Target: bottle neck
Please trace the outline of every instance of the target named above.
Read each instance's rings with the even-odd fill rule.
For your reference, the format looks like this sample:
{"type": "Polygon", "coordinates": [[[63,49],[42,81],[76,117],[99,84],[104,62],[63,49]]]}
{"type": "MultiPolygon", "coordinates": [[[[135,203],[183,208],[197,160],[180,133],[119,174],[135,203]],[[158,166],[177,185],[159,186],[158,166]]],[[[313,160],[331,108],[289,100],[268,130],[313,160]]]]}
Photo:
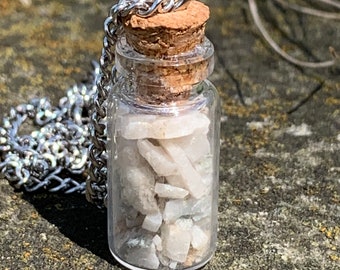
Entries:
{"type": "Polygon", "coordinates": [[[116,67],[119,75],[126,78],[129,81],[130,89],[128,94],[143,102],[151,104],[158,104],[176,102],[189,99],[198,84],[205,79],[212,73],[214,66],[214,49],[212,44],[209,40],[205,38],[204,42],[196,46],[193,50],[176,55],[159,58],[155,58],[144,55],[137,52],[127,43],[123,36],[117,44],[116,51],[116,67]]]}
{"type": "Polygon", "coordinates": [[[139,111],[143,114],[147,114],[150,112],[151,114],[168,115],[177,115],[186,111],[199,110],[206,107],[208,102],[210,102],[210,98],[207,98],[207,89],[210,89],[210,83],[206,80],[194,85],[191,85],[190,92],[189,96],[185,98],[176,97],[169,101],[171,99],[165,101],[161,100],[157,100],[149,96],[141,96],[134,86],[131,85],[131,81],[125,80],[119,80],[115,86],[115,98],[117,98],[121,104],[124,104],[130,107],[133,107],[136,112],[139,111]]]}

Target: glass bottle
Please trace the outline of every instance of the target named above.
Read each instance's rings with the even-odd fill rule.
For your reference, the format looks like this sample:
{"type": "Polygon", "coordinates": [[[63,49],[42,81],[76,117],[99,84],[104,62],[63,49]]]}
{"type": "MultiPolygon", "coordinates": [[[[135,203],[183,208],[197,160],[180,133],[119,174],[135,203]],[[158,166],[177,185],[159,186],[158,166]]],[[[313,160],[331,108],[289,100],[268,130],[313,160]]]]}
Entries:
{"type": "Polygon", "coordinates": [[[108,108],[108,198],[107,202],[108,214],[108,239],[111,252],[116,260],[129,269],[198,269],[207,263],[212,257],[216,247],[217,237],[217,212],[218,200],[220,111],[218,94],[215,88],[206,78],[211,74],[214,64],[214,48],[210,41],[206,38],[191,51],[162,58],[149,57],[136,52],[123,37],[118,42],[116,48],[116,63],[118,79],[110,94],[108,108]]]}

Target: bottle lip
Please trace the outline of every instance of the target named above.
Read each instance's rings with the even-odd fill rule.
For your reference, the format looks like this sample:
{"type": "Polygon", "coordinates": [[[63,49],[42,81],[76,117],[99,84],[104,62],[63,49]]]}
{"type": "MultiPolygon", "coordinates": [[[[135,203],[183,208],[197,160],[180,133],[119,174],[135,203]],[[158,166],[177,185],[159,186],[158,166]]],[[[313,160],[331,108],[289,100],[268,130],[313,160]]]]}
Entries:
{"type": "Polygon", "coordinates": [[[138,66],[143,66],[152,65],[155,67],[163,68],[166,67],[176,67],[197,64],[207,62],[212,62],[214,54],[214,47],[208,38],[205,37],[202,43],[196,45],[192,50],[175,55],[165,56],[158,58],[151,56],[147,56],[140,53],[134,50],[128,43],[125,36],[122,36],[118,41],[116,47],[116,63],[118,71],[123,74],[131,68],[138,66]]]}

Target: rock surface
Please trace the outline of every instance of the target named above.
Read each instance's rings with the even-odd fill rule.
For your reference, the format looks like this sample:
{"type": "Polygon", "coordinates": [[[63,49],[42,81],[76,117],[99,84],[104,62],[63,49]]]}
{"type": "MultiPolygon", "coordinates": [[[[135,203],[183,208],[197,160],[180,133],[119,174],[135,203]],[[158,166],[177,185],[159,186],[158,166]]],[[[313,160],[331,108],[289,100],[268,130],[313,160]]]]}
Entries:
{"type": "MultiPolygon", "coordinates": [[[[214,42],[217,54],[215,71],[211,79],[220,91],[223,106],[221,152],[219,222],[219,241],[216,255],[204,269],[212,270],[237,269],[338,269],[340,261],[340,179],[340,96],[339,69],[315,70],[297,68],[278,57],[262,40],[254,27],[245,1],[213,0],[208,2],[211,8],[212,17],[207,25],[209,38],[214,42]]],[[[90,68],[90,60],[99,58],[102,40],[102,24],[110,4],[103,0],[61,1],[23,1],[1,0],[0,5],[0,112],[3,116],[11,107],[26,102],[29,98],[48,96],[56,103],[69,86],[82,79],[90,68]]],[[[52,194],[23,194],[14,192],[3,179],[0,183],[0,260],[2,269],[124,269],[112,259],[108,249],[106,235],[106,214],[86,202],[84,196],[52,194]]],[[[291,11],[285,12],[270,1],[263,1],[259,7],[271,35],[289,52],[301,58],[327,59],[330,44],[340,51],[339,22],[299,15],[291,11]]]]}

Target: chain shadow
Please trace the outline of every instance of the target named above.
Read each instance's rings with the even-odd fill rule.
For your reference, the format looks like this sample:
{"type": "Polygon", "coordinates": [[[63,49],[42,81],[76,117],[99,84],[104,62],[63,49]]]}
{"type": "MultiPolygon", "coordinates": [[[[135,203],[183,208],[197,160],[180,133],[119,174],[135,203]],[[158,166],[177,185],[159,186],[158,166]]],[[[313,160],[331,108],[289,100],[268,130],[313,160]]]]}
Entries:
{"type": "Polygon", "coordinates": [[[107,222],[106,209],[99,209],[87,201],[84,195],[78,194],[73,194],[69,195],[49,193],[38,193],[34,194],[24,194],[23,198],[33,205],[41,216],[57,227],[61,233],[80,246],[87,249],[94,254],[105,260],[112,265],[118,265],[110,253],[107,240],[107,222]]]}

